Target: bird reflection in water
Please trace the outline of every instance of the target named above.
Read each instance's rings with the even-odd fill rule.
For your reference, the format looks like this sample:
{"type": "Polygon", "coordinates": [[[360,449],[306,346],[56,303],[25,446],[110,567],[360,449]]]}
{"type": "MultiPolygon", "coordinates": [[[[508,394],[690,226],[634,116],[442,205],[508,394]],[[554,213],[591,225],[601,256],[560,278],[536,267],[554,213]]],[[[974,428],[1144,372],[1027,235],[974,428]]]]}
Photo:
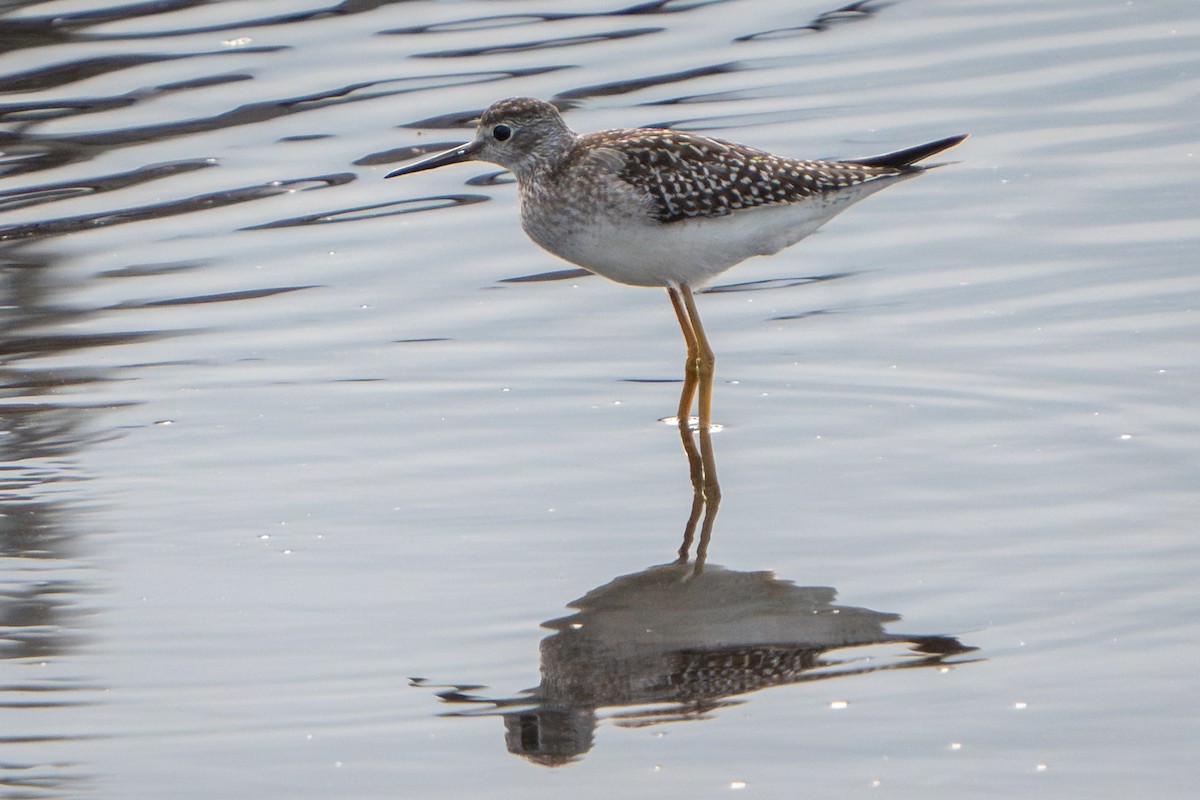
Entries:
{"type": "MultiPolygon", "coordinates": [[[[475,706],[447,716],[500,715],[505,722],[507,750],[543,766],[559,766],[580,759],[591,749],[595,729],[603,718],[625,728],[709,718],[715,710],[741,703],[738,696],[773,687],[891,670],[969,664],[973,659],[955,658],[975,649],[950,636],[887,633],[884,624],[900,620],[899,615],[834,604],[836,590],[826,587],[800,587],[767,571],[737,571],[711,564],[701,571],[685,559],[614,579],[570,604],[575,613],[543,624],[554,632],[540,643],[541,681],[538,687],[508,698],[488,698],[475,693],[477,686],[436,687],[445,703],[475,706]]],[[[430,687],[426,681],[414,678],[413,685],[430,687]]]]}

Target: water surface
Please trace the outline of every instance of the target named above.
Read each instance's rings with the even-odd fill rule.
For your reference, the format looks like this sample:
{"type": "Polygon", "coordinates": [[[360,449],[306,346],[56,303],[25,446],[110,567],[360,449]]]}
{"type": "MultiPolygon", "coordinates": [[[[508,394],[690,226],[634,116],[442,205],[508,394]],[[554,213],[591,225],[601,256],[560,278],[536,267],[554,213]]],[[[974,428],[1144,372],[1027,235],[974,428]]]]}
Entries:
{"type": "Polygon", "coordinates": [[[177,2],[146,4],[23,2],[0,13],[0,703],[0,783],[12,797],[575,797],[829,794],[846,797],[1193,797],[1197,612],[1200,351],[1196,107],[1200,78],[1200,20],[1191,2],[919,2],[835,4],[758,2],[177,2]],[[511,181],[486,164],[381,180],[406,159],[468,139],[471,118],[495,99],[516,94],[555,100],[577,131],[646,124],[700,131],[799,156],[862,156],[968,131],[951,164],[864,202],[791,251],[742,265],[697,300],[718,355],[714,447],[724,495],[703,574],[672,565],[693,502],[687,462],[672,425],[683,347],[665,296],[588,277],[511,281],[567,269],[520,234],[511,181]]]}

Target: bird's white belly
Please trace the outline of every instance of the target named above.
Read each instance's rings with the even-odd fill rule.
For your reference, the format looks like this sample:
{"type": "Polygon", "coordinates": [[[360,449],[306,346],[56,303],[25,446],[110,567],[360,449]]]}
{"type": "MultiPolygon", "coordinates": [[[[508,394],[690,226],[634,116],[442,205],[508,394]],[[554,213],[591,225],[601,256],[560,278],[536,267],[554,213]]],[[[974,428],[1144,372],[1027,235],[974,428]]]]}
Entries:
{"type": "Polygon", "coordinates": [[[569,221],[564,218],[547,219],[523,212],[522,221],[528,235],[543,248],[564,259],[617,282],[642,286],[701,286],[719,274],[749,257],[774,254],[806,237],[847,206],[871,191],[851,197],[844,194],[833,200],[815,197],[800,203],[762,206],[719,217],[699,217],[665,224],[644,216],[614,216],[610,214],[584,214],[569,221]]]}

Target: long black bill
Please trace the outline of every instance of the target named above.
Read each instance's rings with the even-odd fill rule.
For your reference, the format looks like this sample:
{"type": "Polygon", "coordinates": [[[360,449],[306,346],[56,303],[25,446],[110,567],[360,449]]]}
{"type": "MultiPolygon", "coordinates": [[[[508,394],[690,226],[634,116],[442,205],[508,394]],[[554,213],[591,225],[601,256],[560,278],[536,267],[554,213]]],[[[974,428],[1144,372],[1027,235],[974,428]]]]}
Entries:
{"type": "Polygon", "coordinates": [[[384,178],[390,178],[432,169],[451,164],[472,160],[474,156],[482,147],[482,141],[474,140],[456,148],[440,153],[410,165],[405,166],[388,173],[384,178]]]}

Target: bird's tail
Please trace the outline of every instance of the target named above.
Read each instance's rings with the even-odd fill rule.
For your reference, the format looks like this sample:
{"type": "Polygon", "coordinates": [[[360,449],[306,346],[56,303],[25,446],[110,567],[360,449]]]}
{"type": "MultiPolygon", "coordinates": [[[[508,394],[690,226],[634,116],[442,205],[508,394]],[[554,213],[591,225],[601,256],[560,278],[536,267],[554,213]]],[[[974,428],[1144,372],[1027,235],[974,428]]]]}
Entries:
{"type": "Polygon", "coordinates": [[[901,169],[914,166],[917,162],[948,149],[962,142],[967,138],[969,134],[964,134],[946,138],[894,152],[863,158],[845,160],[850,163],[875,167],[887,167],[901,169]]]}

